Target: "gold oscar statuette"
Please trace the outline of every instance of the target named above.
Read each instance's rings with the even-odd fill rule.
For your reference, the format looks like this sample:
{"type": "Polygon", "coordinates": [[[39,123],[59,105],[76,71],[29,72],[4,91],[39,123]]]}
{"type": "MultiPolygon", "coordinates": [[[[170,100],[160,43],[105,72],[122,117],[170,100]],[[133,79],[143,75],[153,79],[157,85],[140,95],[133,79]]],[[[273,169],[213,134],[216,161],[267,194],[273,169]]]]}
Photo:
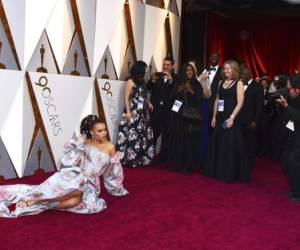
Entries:
{"type": "Polygon", "coordinates": [[[43,43],[41,49],[40,47],[41,62],[41,67],[37,68],[37,70],[35,71],[39,72],[46,73],[48,72],[46,68],[42,65],[44,65],[44,56],[45,52],[44,45],[43,43]]]}
{"type": "Polygon", "coordinates": [[[103,79],[109,79],[109,76],[107,74],[107,61],[108,63],[107,55],[105,55],[104,62],[105,71],[103,75],[100,77],[103,79]]]}
{"type": "Polygon", "coordinates": [[[38,152],[37,150],[38,164],[38,168],[35,172],[35,174],[40,174],[45,172],[41,167],[41,161],[42,151],[40,147],[39,148],[38,152]]]}
{"type": "MultiPolygon", "coordinates": [[[[0,69],[6,69],[6,68],[5,64],[1,63],[0,64],[0,69]]],[[[0,41],[0,56],[1,58],[2,46],[2,41],[0,41]]]]}
{"type": "Polygon", "coordinates": [[[77,67],[78,55],[77,50],[75,50],[74,57],[74,69],[71,73],[71,75],[73,75],[80,76],[80,72],[77,71],[77,67]]]}

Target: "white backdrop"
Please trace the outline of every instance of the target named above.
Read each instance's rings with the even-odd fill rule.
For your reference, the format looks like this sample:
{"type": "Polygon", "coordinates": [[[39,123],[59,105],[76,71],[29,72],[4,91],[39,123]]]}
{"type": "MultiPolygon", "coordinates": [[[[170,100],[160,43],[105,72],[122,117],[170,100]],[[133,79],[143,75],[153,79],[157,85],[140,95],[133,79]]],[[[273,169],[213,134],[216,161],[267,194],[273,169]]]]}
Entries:
{"type": "Polygon", "coordinates": [[[4,15],[0,20],[0,66],[7,69],[0,69],[0,177],[7,179],[32,175],[38,170],[55,171],[64,143],[79,133],[79,125],[82,118],[90,113],[104,115],[111,140],[115,144],[119,120],[124,107],[124,80],[128,75],[129,67],[137,60],[143,60],[152,66],[152,71],[161,70],[163,58],[168,54],[173,54],[177,67],[179,58],[181,0],[163,0],[164,6],[161,6],[162,1],[120,0],[2,0],[1,8],[4,15]],[[168,48],[167,39],[171,36],[171,48],[168,48]],[[109,79],[101,79],[105,72],[109,79]],[[172,34],[167,34],[166,30],[170,30],[172,34]],[[40,71],[43,67],[47,72],[40,71]],[[165,22],[168,17],[171,22],[165,22]],[[164,26],[169,24],[169,29],[164,26]]]}

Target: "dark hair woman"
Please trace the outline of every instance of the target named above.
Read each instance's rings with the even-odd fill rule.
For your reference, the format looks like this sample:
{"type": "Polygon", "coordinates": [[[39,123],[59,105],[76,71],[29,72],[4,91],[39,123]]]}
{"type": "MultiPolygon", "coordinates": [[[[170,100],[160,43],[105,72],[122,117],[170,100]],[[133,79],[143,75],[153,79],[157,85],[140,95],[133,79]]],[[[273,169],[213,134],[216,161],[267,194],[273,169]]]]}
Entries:
{"type": "Polygon", "coordinates": [[[122,154],[115,151],[114,145],[108,141],[106,125],[97,116],[89,115],[82,120],[80,129],[83,136],[76,140],[72,140],[65,145],[63,157],[60,160],[58,166],[59,171],[55,173],[45,181],[39,185],[30,186],[21,184],[4,186],[0,186],[0,217],[17,217],[25,215],[37,214],[49,209],[64,210],[77,213],[88,214],[99,212],[106,208],[106,203],[103,199],[98,197],[100,193],[100,186],[99,177],[103,174],[104,185],[108,192],[115,196],[122,196],[128,194],[127,190],[123,186],[124,175],[120,161],[122,154]],[[8,208],[15,204],[16,206],[14,210],[8,208]]]}
{"type": "Polygon", "coordinates": [[[174,89],[172,93],[172,100],[171,115],[169,129],[170,133],[168,141],[167,159],[169,163],[171,163],[173,169],[185,173],[200,167],[201,122],[202,124],[201,107],[200,105],[203,98],[203,90],[201,84],[196,80],[196,76],[194,66],[190,64],[184,64],[180,74],[180,82],[174,89]]]}
{"type": "Polygon", "coordinates": [[[135,167],[152,164],[155,156],[155,152],[153,140],[153,131],[150,125],[150,113],[153,109],[152,104],[148,101],[146,93],[146,87],[144,77],[147,65],[142,61],[137,61],[132,67],[130,71],[131,75],[129,79],[127,80],[125,88],[125,108],[120,120],[119,131],[117,139],[117,149],[125,154],[122,163],[130,167],[135,167]]]}

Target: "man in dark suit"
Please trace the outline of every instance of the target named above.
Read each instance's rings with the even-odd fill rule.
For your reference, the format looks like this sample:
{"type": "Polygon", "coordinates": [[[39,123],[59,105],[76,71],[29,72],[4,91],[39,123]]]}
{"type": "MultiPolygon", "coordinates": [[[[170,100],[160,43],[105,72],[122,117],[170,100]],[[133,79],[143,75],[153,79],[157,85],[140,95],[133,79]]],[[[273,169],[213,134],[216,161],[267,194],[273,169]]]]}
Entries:
{"type": "Polygon", "coordinates": [[[270,152],[269,145],[271,140],[272,120],[274,114],[275,106],[274,102],[272,101],[270,95],[272,94],[269,92],[270,84],[270,80],[268,77],[264,76],[260,78],[259,84],[263,87],[264,91],[264,95],[263,106],[261,114],[261,116],[257,129],[257,135],[258,143],[257,154],[260,156],[265,156],[270,152]]]}
{"type": "Polygon", "coordinates": [[[163,72],[159,72],[153,73],[151,78],[147,84],[147,88],[151,91],[151,96],[150,101],[153,106],[153,111],[151,117],[152,126],[154,135],[154,142],[156,146],[158,137],[161,135],[161,140],[162,138],[160,157],[161,161],[165,161],[165,155],[167,135],[167,129],[168,125],[169,117],[170,97],[171,92],[177,80],[177,76],[174,72],[174,59],[170,57],[166,57],[163,62],[163,72]]]}
{"type": "Polygon", "coordinates": [[[218,53],[212,53],[209,58],[209,66],[204,70],[202,74],[207,72],[209,76],[209,80],[211,95],[209,101],[209,121],[211,121],[213,113],[214,107],[214,103],[216,99],[218,92],[218,88],[220,80],[221,82],[222,75],[221,77],[222,68],[219,64],[219,57],[218,53]]]}
{"type": "Polygon", "coordinates": [[[283,162],[285,172],[288,178],[289,183],[291,187],[291,192],[287,194],[289,198],[294,201],[300,202],[300,75],[292,75],[289,81],[289,90],[290,100],[288,101],[283,98],[277,99],[276,102],[283,107],[288,116],[289,120],[286,126],[290,131],[288,140],[284,151],[282,155],[282,164],[283,162]]]}
{"type": "Polygon", "coordinates": [[[251,69],[245,68],[242,73],[242,79],[244,83],[244,88],[245,92],[244,99],[244,103],[240,114],[240,118],[244,137],[248,154],[249,162],[252,167],[255,163],[256,158],[257,126],[260,120],[263,107],[264,99],[264,91],[263,87],[254,80],[252,76],[251,69]]]}

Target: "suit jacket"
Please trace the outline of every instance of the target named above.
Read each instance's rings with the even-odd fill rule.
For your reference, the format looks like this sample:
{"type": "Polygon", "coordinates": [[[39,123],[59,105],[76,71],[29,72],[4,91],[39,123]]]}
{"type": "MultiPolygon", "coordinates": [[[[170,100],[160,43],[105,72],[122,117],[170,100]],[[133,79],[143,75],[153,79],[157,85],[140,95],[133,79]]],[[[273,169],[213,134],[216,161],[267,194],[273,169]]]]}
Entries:
{"type": "Polygon", "coordinates": [[[221,66],[219,66],[210,87],[211,95],[209,102],[209,112],[211,116],[213,114],[214,106],[215,101],[218,93],[218,90],[219,84],[222,78],[221,71],[222,73],[222,69],[221,66]]]}
{"type": "Polygon", "coordinates": [[[244,102],[241,112],[240,117],[241,115],[241,120],[242,124],[247,125],[251,123],[251,122],[255,122],[257,125],[259,121],[260,120],[263,109],[264,99],[264,91],[263,87],[254,81],[252,81],[245,91],[244,102]]]}
{"type": "Polygon", "coordinates": [[[161,77],[160,77],[153,83],[150,78],[147,84],[147,88],[152,91],[151,94],[150,102],[153,104],[154,108],[166,108],[169,104],[171,92],[174,87],[175,83],[176,85],[177,78],[176,74],[172,74],[172,81],[169,80],[165,81],[165,79],[161,77]]]}
{"type": "Polygon", "coordinates": [[[293,133],[292,138],[297,144],[298,149],[299,151],[300,143],[300,97],[298,97],[289,102],[289,105],[286,110],[288,114],[289,119],[293,121],[294,123],[294,135],[293,133]]]}

